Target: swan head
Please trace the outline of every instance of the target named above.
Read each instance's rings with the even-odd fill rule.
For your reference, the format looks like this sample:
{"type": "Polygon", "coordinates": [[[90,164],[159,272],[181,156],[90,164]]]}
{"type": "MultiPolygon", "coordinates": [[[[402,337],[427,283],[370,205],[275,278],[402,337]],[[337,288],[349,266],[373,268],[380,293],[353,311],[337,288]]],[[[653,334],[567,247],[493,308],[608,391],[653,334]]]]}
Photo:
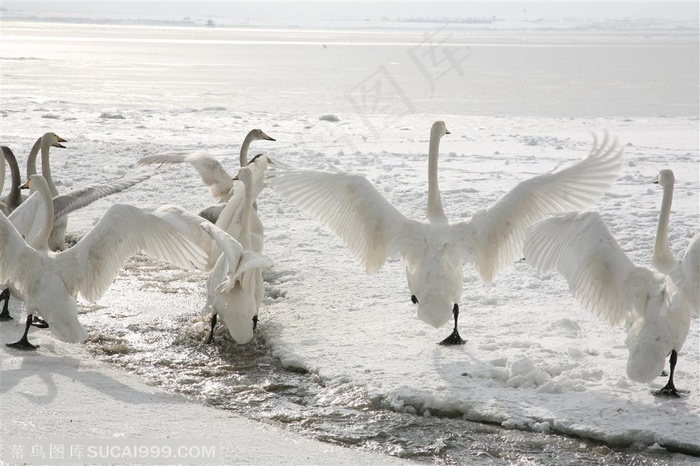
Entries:
{"type": "Polygon", "coordinates": [[[42,139],[45,139],[50,147],[66,148],[60,143],[67,142],[66,140],[56,134],[52,132],[48,132],[46,133],[45,133],[42,139]]]}
{"type": "Polygon", "coordinates": [[[450,133],[447,129],[444,121],[437,121],[433,123],[431,130],[431,136],[434,136],[438,138],[442,138],[445,135],[450,133]]]}
{"type": "Polygon", "coordinates": [[[264,132],[260,129],[253,129],[248,133],[248,137],[252,140],[261,140],[276,141],[275,139],[269,136],[264,132]]]}
{"type": "Polygon", "coordinates": [[[246,166],[241,168],[238,173],[233,179],[238,180],[242,182],[247,186],[249,186],[252,181],[252,172],[250,168],[246,166]]]}
{"type": "Polygon", "coordinates": [[[268,164],[275,165],[275,162],[269,157],[262,153],[254,156],[250,161],[248,165],[256,165],[263,169],[266,169],[268,164]]]}
{"type": "Polygon", "coordinates": [[[659,173],[657,179],[653,182],[656,184],[660,184],[662,187],[671,186],[675,183],[675,177],[673,171],[669,169],[662,169],[659,173]]]}

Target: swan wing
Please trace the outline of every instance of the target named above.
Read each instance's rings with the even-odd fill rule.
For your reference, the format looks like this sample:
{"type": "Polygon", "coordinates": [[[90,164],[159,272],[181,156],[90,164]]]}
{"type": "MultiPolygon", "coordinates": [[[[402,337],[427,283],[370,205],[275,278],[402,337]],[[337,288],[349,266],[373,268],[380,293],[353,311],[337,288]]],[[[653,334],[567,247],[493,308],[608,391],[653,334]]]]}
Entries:
{"type": "Polygon", "coordinates": [[[210,195],[218,201],[221,202],[226,200],[232,187],[232,177],[228,174],[219,161],[210,155],[204,152],[196,152],[187,154],[162,154],[143,157],[136,162],[141,165],[152,164],[171,164],[187,162],[196,169],[205,185],[209,188],[210,195]]]}
{"type": "Polygon", "coordinates": [[[334,172],[294,169],[277,169],[267,179],[269,185],[292,204],[323,223],[339,236],[351,251],[363,264],[367,273],[373,273],[379,270],[389,255],[402,252],[412,244],[405,244],[411,241],[422,224],[407,219],[384,198],[365,177],[340,171],[334,172]]]}
{"type": "Polygon", "coordinates": [[[492,206],[476,213],[470,221],[453,225],[452,238],[465,261],[471,261],[485,282],[489,283],[502,268],[513,263],[520,256],[526,228],[549,215],[561,212],[583,210],[597,202],[617,178],[622,168],[623,154],[616,141],[609,141],[608,133],[600,145],[595,134],[593,148],[585,159],[560,170],[553,170],[521,182],[492,206]]]}
{"type": "Polygon", "coordinates": [[[568,281],[570,291],[580,305],[612,325],[622,322],[631,311],[644,313],[652,272],[634,265],[616,241],[598,214],[594,212],[561,214],[541,221],[528,228],[524,246],[526,261],[537,270],[544,272],[555,269],[568,281]]]}
{"type": "Polygon", "coordinates": [[[31,280],[31,274],[26,273],[28,268],[33,265],[28,263],[28,257],[37,254],[35,250],[29,246],[14,226],[4,214],[0,213],[0,283],[12,283],[15,288],[20,295],[25,295],[29,284],[24,278],[31,280]]]}
{"type": "Polygon", "coordinates": [[[94,228],[72,248],[56,255],[56,259],[64,273],[63,279],[70,292],[80,292],[87,300],[94,301],[103,294],[115,278],[126,260],[138,251],[142,251],[148,255],[185,269],[204,268],[207,257],[205,252],[159,217],[144,212],[133,206],[116,204],[112,206],[94,228]]]}
{"type": "Polygon", "coordinates": [[[669,273],[675,282],[680,284],[679,288],[690,309],[692,315],[700,315],[700,232],[695,234],[686,250],[682,259],[677,267],[669,273]]]}
{"type": "Polygon", "coordinates": [[[29,236],[35,223],[38,226],[42,225],[44,221],[45,212],[42,206],[43,201],[39,192],[34,192],[7,217],[19,233],[25,238],[29,236]]]}
{"type": "Polygon", "coordinates": [[[84,207],[102,198],[125,190],[150,178],[154,173],[149,174],[141,174],[129,177],[125,177],[110,182],[90,184],[53,198],[54,210],[54,223],[74,211],[84,207]]]}

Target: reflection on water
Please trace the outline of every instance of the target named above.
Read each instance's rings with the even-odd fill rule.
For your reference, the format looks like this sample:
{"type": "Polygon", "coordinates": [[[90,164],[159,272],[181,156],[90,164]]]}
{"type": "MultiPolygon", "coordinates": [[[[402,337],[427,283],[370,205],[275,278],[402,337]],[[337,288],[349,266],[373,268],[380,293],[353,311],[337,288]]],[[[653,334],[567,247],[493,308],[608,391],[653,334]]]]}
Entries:
{"type": "Polygon", "coordinates": [[[664,449],[618,450],[587,440],[556,435],[508,430],[496,425],[476,423],[457,418],[442,417],[434,413],[410,414],[390,411],[377,400],[370,400],[362,387],[326,387],[316,374],[286,371],[267,349],[259,334],[251,344],[238,345],[230,339],[224,328],[219,328],[213,345],[202,344],[207,335],[208,319],[202,315],[171,320],[159,320],[155,326],[129,325],[107,336],[94,327],[89,329],[92,337],[87,346],[99,359],[119,365],[139,375],[149,383],[254,420],[283,426],[291,431],[333,444],[377,452],[429,464],[535,464],[558,465],[579,464],[646,465],[667,464],[671,458],[675,464],[694,464],[688,456],[670,454],[664,449]]]}

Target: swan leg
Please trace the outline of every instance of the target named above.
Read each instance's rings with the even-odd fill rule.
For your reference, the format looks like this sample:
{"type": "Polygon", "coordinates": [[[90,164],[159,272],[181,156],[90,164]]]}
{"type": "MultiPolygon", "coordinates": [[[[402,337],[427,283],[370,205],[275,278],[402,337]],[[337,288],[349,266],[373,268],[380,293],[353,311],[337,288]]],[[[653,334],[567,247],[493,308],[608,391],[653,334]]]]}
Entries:
{"type": "Polygon", "coordinates": [[[6,344],[6,346],[22,350],[34,350],[39,347],[30,343],[27,338],[29,330],[32,324],[33,316],[31,313],[27,317],[25,329],[23,336],[17,342],[11,343],[6,344]]]}
{"type": "Polygon", "coordinates": [[[0,301],[4,301],[2,312],[0,312],[0,321],[7,321],[13,319],[9,312],[9,303],[10,293],[9,289],[4,289],[0,295],[0,301]]]}
{"type": "Polygon", "coordinates": [[[418,304],[418,300],[416,296],[415,295],[411,295],[411,300],[413,304],[418,304]]]}
{"type": "Polygon", "coordinates": [[[212,313],[210,327],[210,332],[208,338],[206,341],[207,345],[208,344],[212,343],[214,338],[214,331],[217,321],[218,314],[216,313],[212,313]]]}
{"type": "Polygon", "coordinates": [[[43,319],[37,316],[33,316],[32,322],[31,325],[38,328],[49,328],[49,324],[43,319]]]}
{"type": "Polygon", "coordinates": [[[453,308],[454,322],[454,328],[452,333],[446,338],[439,343],[439,345],[447,346],[454,345],[461,345],[467,342],[461,338],[458,331],[458,323],[459,307],[457,303],[455,303],[453,308]]]}
{"type": "Polygon", "coordinates": [[[691,393],[687,390],[680,390],[676,389],[674,384],[673,379],[675,368],[677,361],[677,352],[673,349],[669,359],[670,367],[669,382],[661,389],[652,393],[656,396],[661,396],[678,397],[691,393]]]}

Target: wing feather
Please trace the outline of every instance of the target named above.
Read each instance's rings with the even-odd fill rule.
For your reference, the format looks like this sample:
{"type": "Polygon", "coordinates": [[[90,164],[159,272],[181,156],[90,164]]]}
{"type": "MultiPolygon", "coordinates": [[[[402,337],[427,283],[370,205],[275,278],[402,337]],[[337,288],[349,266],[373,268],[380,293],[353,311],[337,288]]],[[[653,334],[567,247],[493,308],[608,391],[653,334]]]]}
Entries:
{"type": "Polygon", "coordinates": [[[464,259],[472,261],[484,281],[488,284],[502,268],[513,263],[520,256],[526,228],[536,222],[554,213],[586,209],[598,201],[617,178],[622,168],[623,154],[616,141],[609,141],[608,133],[600,145],[594,134],[594,146],[586,158],[564,169],[551,171],[523,181],[489,208],[478,212],[469,221],[453,225],[451,237],[464,259]]]}
{"type": "Polygon", "coordinates": [[[623,251],[597,213],[591,212],[563,214],[543,220],[528,228],[524,246],[526,261],[537,270],[544,272],[556,269],[568,282],[570,291],[580,305],[612,325],[621,323],[631,311],[645,311],[635,307],[641,292],[642,303],[646,303],[647,277],[646,270],[635,266],[623,251]]]}
{"type": "Polygon", "coordinates": [[[72,248],[56,255],[56,260],[60,262],[62,268],[71,270],[72,283],[65,283],[71,292],[80,292],[87,300],[94,301],[102,295],[113,281],[126,260],[138,251],[142,251],[147,255],[185,269],[204,268],[207,257],[206,252],[182,235],[161,218],[144,212],[133,206],[116,204],[112,206],[94,228],[72,248]]]}
{"type": "Polygon", "coordinates": [[[228,174],[219,161],[207,153],[203,152],[196,152],[187,154],[162,154],[144,157],[138,160],[138,165],[157,164],[165,164],[188,163],[196,169],[205,185],[209,188],[210,195],[219,202],[223,202],[229,197],[229,193],[232,187],[232,177],[228,174]]]}
{"type": "Polygon", "coordinates": [[[292,204],[323,223],[340,237],[351,251],[360,261],[368,273],[373,273],[379,270],[389,255],[395,253],[394,248],[401,252],[402,247],[396,244],[400,237],[407,237],[407,232],[421,226],[419,222],[409,220],[398,211],[364,177],[339,171],[334,173],[310,170],[277,168],[268,178],[268,184],[292,204]]]}

